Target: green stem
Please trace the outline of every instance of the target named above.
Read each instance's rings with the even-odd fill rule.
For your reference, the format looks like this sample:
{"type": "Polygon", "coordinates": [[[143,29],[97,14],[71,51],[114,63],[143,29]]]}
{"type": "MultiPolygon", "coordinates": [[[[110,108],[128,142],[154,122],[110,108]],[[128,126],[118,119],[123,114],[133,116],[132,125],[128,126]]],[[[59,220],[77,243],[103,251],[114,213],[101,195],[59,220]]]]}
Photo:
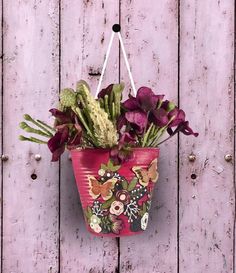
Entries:
{"type": "Polygon", "coordinates": [[[28,138],[23,136],[24,135],[20,135],[19,138],[19,140],[24,141],[28,141],[40,144],[47,144],[47,142],[33,137],[28,138]]]}
{"type": "Polygon", "coordinates": [[[115,118],[116,114],[115,109],[115,104],[113,101],[112,106],[112,121],[115,122],[115,118]]]}
{"type": "Polygon", "coordinates": [[[105,104],[103,98],[99,98],[100,107],[104,109],[105,108],[105,104]]]}
{"type": "Polygon", "coordinates": [[[24,115],[24,119],[32,123],[44,131],[45,133],[51,137],[53,136],[53,134],[38,122],[33,119],[30,115],[26,114],[24,115]]]}
{"type": "Polygon", "coordinates": [[[105,98],[105,111],[108,115],[109,120],[111,117],[110,110],[109,112],[108,99],[108,95],[105,95],[104,100],[105,98]]]}
{"type": "Polygon", "coordinates": [[[83,108],[86,108],[86,104],[84,100],[84,99],[81,94],[78,94],[78,98],[81,103],[83,108]]]}
{"type": "Polygon", "coordinates": [[[50,135],[42,131],[31,127],[25,122],[21,122],[20,124],[20,128],[24,130],[29,133],[32,133],[47,137],[49,137],[49,139],[52,135],[51,133],[50,135]]]}
{"type": "Polygon", "coordinates": [[[85,128],[89,137],[91,140],[91,142],[95,145],[93,146],[98,146],[98,145],[97,141],[92,132],[88,126],[84,118],[80,108],[75,106],[71,108],[75,113],[78,117],[85,128]]]}
{"type": "Polygon", "coordinates": [[[36,121],[44,126],[54,132],[56,131],[55,128],[54,128],[50,126],[44,122],[40,120],[37,119],[36,121]]]}
{"type": "Polygon", "coordinates": [[[113,87],[111,93],[110,91],[109,102],[109,108],[111,114],[112,112],[112,106],[114,98],[114,92],[113,87]]]}
{"type": "Polygon", "coordinates": [[[169,125],[175,118],[175,116],[174,116],[169,120],[168,124],[161,128],[157,131],[157,135],[156,136],[151,144],[154,148],[155,147],[158,145],[158,142],[163,135],[166,131],[169,125]]]}
{"type": "Polygon", "coordinates": [[[168,140],[172,137],[172,135],[168,137],[162,141],[158,143],[157,142],[157,146],[158,146],[168,140]]]}
{"type": "Polygon", "coordinates": [[[152,122],[148,129],[146,133],[144,135],[142,143],[142,147],[145,147],[147,141],[150,135],[151,131],[153,127],[153,123],[152,122]]]}
{"type": "Polygon", "coordinates": [[[118,93],[115,93],[114,100],[116,108],[116,116],[117,118],[120,114],[120,103],[121,97],[120,93],[116,92],[118,93]]]}

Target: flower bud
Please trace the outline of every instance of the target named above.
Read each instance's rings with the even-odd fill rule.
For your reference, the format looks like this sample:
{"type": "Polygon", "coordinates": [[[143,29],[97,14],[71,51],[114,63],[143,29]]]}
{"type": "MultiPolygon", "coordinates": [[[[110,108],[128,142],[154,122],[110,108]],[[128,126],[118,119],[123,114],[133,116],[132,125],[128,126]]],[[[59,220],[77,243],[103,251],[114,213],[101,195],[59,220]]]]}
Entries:
{"type": "Polygon", "coordinates": [[[76,94],[73,89],[68,88],[63,90],[62,89],[60,96],[60,102],[63,106],[67,107],[71,107],[76,105],[77,101],[76,94]]]}
{"type": "Polygon", "coordinates": [[[28,121],[32,121],[33,120],[31,116],[29,114],[25,114],[24,113],[23,118],[28,121]]]}
{"type": "Polygon", "coordinates": [[[28,128],[28,124],[26,122],[22,122],[19,124],[20,128],[26,130],[24,129],[28,128]]]}
{"type": "Polygon", "coordinates": [[[167,108],[167,112],[169,112],[173,110],[176,106],[173,102],[169,102],[167,108]]]}
{"type": "Polygon", "coordinates": [[[27,138],[22,135],[20,135],[19,138],[19,140],[24,141],[28,140],[28,138],[27,138]]]}

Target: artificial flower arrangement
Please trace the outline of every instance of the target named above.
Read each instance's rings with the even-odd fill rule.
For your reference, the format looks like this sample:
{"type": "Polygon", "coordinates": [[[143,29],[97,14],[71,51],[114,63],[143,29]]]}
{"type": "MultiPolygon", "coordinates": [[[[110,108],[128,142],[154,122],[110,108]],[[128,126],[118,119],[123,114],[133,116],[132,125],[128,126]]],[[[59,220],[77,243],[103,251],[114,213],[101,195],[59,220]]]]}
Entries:
{"type": "Polygon", "coordinates": [[[49,110],[55,118],[54,126],[50,126],[41,120],[34,119],[28,114],[24,115],[25,121],[20,123],[20,127],[27,132],[39,135],[47,139],[20,136],[20,140],[33,142],[47,145],[52,154],[52,161],[58,161],[62,153],[67,149],[71,151],[73,166],[86,222],[89,231],[99,236],[119,236],[136,234],[146,229],[154,186],[158,178],[157,163],[159,155],[159,145],[180,132],[186,135],[198,136],[189,126],[189,122],[185,118],[185,113],[172,102],[164,99],[164,95],[157,95],[148,87],[140,87],[136,96],[129,95],[128,99],[123,102],[122,95],[124,88],[124,84],[112,84],[100,91],[97,98],[94,98],[87,83],[79,80],[75,90],[69,88],[61,91],[60,96],[60,103],[58,109],[49,110]],[[29,122],[38,128],[30,126],[29,122]],[[163,139],[167,132],[169,136],[163,139]]]}

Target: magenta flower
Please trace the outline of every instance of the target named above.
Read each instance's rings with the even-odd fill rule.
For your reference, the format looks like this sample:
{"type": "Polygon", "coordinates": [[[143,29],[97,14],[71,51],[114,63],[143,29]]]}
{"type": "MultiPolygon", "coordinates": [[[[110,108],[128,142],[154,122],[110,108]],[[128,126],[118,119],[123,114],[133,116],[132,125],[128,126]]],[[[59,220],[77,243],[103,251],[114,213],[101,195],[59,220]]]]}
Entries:
{"type": "Polygon", "coordinates": [[[56,119],[55,127],[57,131],[56,132],[54,136],[50,138],[48,142],[48,146],[50,150],[52,153],[52,161],[58,161],[61,155],[65,150],[66,146],[69,149],[73,149],[77,147],[78,147],[81,142],[82,133],[82,129],[81,127],[77,122],[74,113],[71,111],[63,112],[57,109],[51,109],[50,111],[52,114],[56,119]]]}
{"type": "Polygon", "coordinates": [[[142,134],[147,125],[148,121],[147,114],[145,112],[136,110],[134,111],[126,112],[125,115],[126,120],[130,123],[132,127],[136,132],[138,134],[142,134]]]}
{"type": "Polygon", "coordinates": [[[167,125],[169,123],[168,112],[162,108],[160,108],[158,109],[152,110],[150,114],[150,119],[149,117],[150,121],[151,121],[158,127],[163,127],[167,125]]]}
{"type": "Polygon", "coordinates": [[[101,90],[98,94],[98,98],[103,98],[106,96],[104,95],[108,95],[112,92],[113,86],[113,84],[110,84],[109,86],[101,90]]]}
{"type": "Polygon", "coordinates": [[[55,108],[53,108],[49,110],[50,113],[51,111],[51,113],[56,119],[56,125],[59,125],[67,123],[74,123],[75,121],[74,122],[75,118],[75,115],[73,111],[69,111],[63,112],[55,108]]]}
{"type": "Polygon", "coordinates": [[[189,121],[184,121],[180,123],[179,124],[175,130],[173,132],[172,128],[169,127],[167,130],[168,134],[171,136],[173,136],[179,132],[181,132],[185,135],[192,135],[196,137],[199,135],[199,134],[193,131],[189,126],[189,121]]]}
{"type": "Polygon", "coordinates": [[[122,220],[118,219],[116,215],[110,214],[109,215],[109,219],[111,222],[111,228],[113,232],[113,233],[118,234],[119,234],[121,229],[122,229],[122,222],[123,224],[122,220]]]}
{"type": "Polygon", "coordinates": [[[125,107],[128,111],[141,110],[145,112],[148,112],[155,109],[160,101],[164,98],[164,95],[155,95],[151,89],[147,87],[142,87],[138,89],[136,98],[132,96],[131,96],[123,103],[124,109],[125,107]]]}
{"type": "Polygon", "coordinates": [[[52,160],[50,161],[58,161],[62,153],[65,151],[66,143],[68,141],[69,135],[69,128],[65,125],[63,125],[59,127],[61,128],[57,128],[57,131],[53,137],[49,139],[48,143],[48,147],[52,153],[52,160]]]}
{"type": "Polygon", "coordinates": [[[149,123],[152,122],[156,125],[159,126],[166,123],[167,117],[167,113],[164,112],[164,110],[156,109],[158,105],[164,97],[164,95],[155,95],[151,89],[147,87],[141,87],[138,91],[136,97],[130,96],[123,104],[123,106],[127,112],[125,114],[125,118],[127,122],[131,124],[132,129],[139,135],[144,133],[144,131],[149,123]]]}

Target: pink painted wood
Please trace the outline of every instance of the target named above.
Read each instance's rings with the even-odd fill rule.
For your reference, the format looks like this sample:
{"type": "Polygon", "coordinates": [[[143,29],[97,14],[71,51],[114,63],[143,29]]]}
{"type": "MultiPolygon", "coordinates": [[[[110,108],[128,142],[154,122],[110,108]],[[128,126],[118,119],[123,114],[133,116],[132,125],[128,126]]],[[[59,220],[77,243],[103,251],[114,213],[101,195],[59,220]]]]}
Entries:
{"type": "Polygon", "coordinates": [[[215,272],[235,272],[233,268],[234,252],[235,191],[234,184],[234,171],[232,162],[226,162],[224,158],[225,154],[233,154],[234,146],[234,111],[233,107],[234,91],[234,69],[233,65],[234,45],[234,1],[214,1],[210,0],[206,2],[198,1],[182,1],[180,9],[181,18],[180,31],[180,100],[181,106],[185,107],[193,128],[200,133],[198,139],[180,137],[180,167],[179,171],[180,181],[180,217],[179,221],[180,235],[180,272],[210,273],[215,272]],[[195,163],[187,161],[190,153],[197,154],[195,163]]]}
{"type": "MultiPolygon", "coordinates": [[[[61,44],[61,83],[62,87],[68,87],[75,84],[81,78],[89,82],[94,93],[98,83],[99,75],[101,71],[106,51],[110,37],[113,23],[118,21],[119,10],[118,1],[113,1],[113,5],[109,5],[104,1],[63,1],[62,5],[61,20],[61,35],[62,39],[61,44]]],[[[87,232],[79,199],[71,164],[67,155],[63,158],[61,166],[61,265],[61,272],[65,273],[70,272],[115,272],[118,265],[118,249],[116,240],[108,238],[104,239],[95,237],[87,232]]],[[[111,82],[118,82],[118,42],[114,41],[112,52],[102,86],[106,86],[111,82]]]]}
{"type": "Polygon", "coordinates": [[[58,74],[59,70],[58,45],[58,1],[43,2],[21,1],[17,2],[10,0],[4,2],[4,44],[3,119],[3,141],[4,153],[9,154],[9,160],[3,165],[3,237],[2,272],[7,273],[22,273],[58,272],[58,210],[59,194],[58,190],[59,180],[58,164],[50,164],[50,155],[46,147],[32,144],[19,142],[18,137],[22,132],[18,127],[24,113],[30,113],[34,116],[40,116],[47,121],[50,115],[42,109],[49,109],[57,101],[58,93],[58,74]],[[35,154],[40,154],[42,158],[38,163],[34,158],[35,154]],[[36,180],[31,179],[32,174],[38,175],[36,180]]]}
{"type": "MultiPolygon", "coordinates": [[[[2,61],[3,57],[2,54],[3,50],[2,45],[2,36],[1,34],[0,43],[0,50],[1,54],[0,63],[0,77],[2,80],[2,61]]],[[[1,159],[0,162],[0,171],[1,169],[0,176],[0,181],[2,182],[2,173],[3,163],[1,159]]],[[[2,264],[2,241],[0,244],[0,267],[2,264]]],[[[2,134],[3,128],[2,121],[0,121],[0,138],[2,141],[2,134]]],[[[0,185],[0,201],[2,205],[2,198],[3,200],[2,191],[2,184],[1,182],[0,185]]],[[[0,4],[0,20],[2,23],[2,1],[0,4]]],[[[1,92],[0,99],[2,102],[2,93],[3,95],[2,88],[2,81],[0,81],[0,88],[1,92]]],[[[4,149],[3,151],[2,142],[1,140],[0,147],[1,155],[3,155],[4,149]]],[[[0,215],[2,218],[2,206],[0,206],[0,215]]],[[[0,103],[0,113],[2,113],[2,103],[0,103]]],[[[0,226],[0,230],[2,230],[2,222],[1,220],[0,226]]],[[[1,158],[2,160],[2,157],[1,158]]]]}
{"type": "MultiPolygon", "coordinates": [[[[142,2],[126,1],[122,2],[121,9],[121,13],[122,33],[125,40],[125,44],[131,65],[134,78],[137,87],[144,85],[152,87],[155,92],[159,94],[165,93],[169,98],[177,102],[177,67],[178,55],[177,14],[177,1],[161,1],[155,6],[152,1],[146,1],[145,6],[142,2]]],[[[120,239],[120,266],[121,272],[177,272],[177,160],[177,140],[176,138],[168,144],[161,147],[159,169],[160,175],[153,201],[151,212],[151,217],[147,231],[141,236],[120,239]]],[[[121,77],[127,84],[129,81],[126,69],[121,56],[121,77]]]]}
{"type": "MultiPolygon", "coordinates": [[[[77,0],[23,1],[3,0],[3,15],[4,19],[3,34],[3,95],[2,124],[3,153],[9,155],[9,160],[1,163],[3,176],[2,215],[2,254],[2,273],[57,273],[113,272],[224,273],[235,273],[235,211],[234,162],[225,162],[224,155],[234,153],[234,69],[233,65],[234,47],[234,1],[174,1],[109,1],[77,0]],[[67,154],[62,157],[60,172],[58,164],[50,164],[50,155],[46,147],[18,142],[18,136],[21,132],[17,126],[24,113],[28,112],[47,121],[51,116],[44,111],[57,105],[59,87],[75,87],[76,81],[82,78],[89,82],[94,92],[97,85],[113,24],[120,21],[122,26],[122,33],[135,80],[136,86],[147,85],[158,93],[166,93],[168,98],[177,102],[178,97],[190,120],[192,127],[201,133],[198,139],[180,136],[179,155],[177,154],[177,137],[161,148],[159,170],[161,174],[155,194],[148,230],[142,235],[118,240],[93,237],[86,230],[70,161],[67,154]],[[178,39],[180,52],[179,64],[179,97],[178,91],[178,39]],[[192,153],[196,154],[196,162],[189,162],[188,157],[192,153]],[[43,159],[37,163],[33,156],[39,152],[43,159]],[[180,20],[180,41],[178,38],[178,14],[180,20]],[[37,176],[36,181],[30,178],[34,172],[37,176]],[[191,174],[196,174],[196,179],[191,179],[191,174]],[[180,162],[178,170],[178,155],[180,162]]],[[[119,81],[119,73],[126,85],[129,81],[122,54],[119,61],[118,40],[113,45],[103,85],[119,81]]]]}

